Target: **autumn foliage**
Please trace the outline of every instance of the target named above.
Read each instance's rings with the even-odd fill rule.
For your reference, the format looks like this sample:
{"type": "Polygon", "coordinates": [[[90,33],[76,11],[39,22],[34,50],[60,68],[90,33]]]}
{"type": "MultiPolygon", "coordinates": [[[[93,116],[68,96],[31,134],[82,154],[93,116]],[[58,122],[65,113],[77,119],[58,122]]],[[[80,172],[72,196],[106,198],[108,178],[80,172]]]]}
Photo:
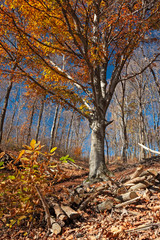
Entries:
{"type": "MultiPolygon", "coordinates": [[[[0,202],[1,206],[0,211],[0,217],[4,224],[10,227],[17,224],[21,224],[23,220],[28,220],[25,222],[29,225],[31,221],[35,221],[34,217],[37,213],[40,218],[41,222],[43,219],[43,210],[39,196],[36,189],[36,185],[40,187],[41,194],[44,196],[49,195],[54,196],[54,183],[61,180],[65,178],[64,172],[60,169],[59,164],[54,162],[51,158],[54,154],[55,148],[51,149],[50,153],[42,152],[43,147],[40,142],[36,143],[35,140],[32,140],[29,147],[25,145],[23,150],[19,154],[18,158],[12,163],[7,165],[7,170],[4,170],[3,163],[4,162],[0,162],[1,165],[0,170],[1,183],[0,186],[0,202]],[[21,164],[20,168],[17,168],[14,164],[20,160],[21,164]]],[[[66,163],[66,157],[65,160],[66,163]]],[[[63,161],[63,159],[60,160],[63,161]]]]}
{"type": "Polygon", "coordinates": [[[0,60],[3,66],[1,69],[3,75],[6,76],[10,73],[14,72],[14,80],[18,82],[20,78],[28,80],[29,88],[32,88],[39,93],[45,91],[51,94],[53,98],[76,109],[80,114],[87,116],[91,112],[87,104],[94,105],[97,100],[95,95],[96,91],[93,80],[94,71],[96,66],[105,64],[107,69],[109,63],[115,65],[115,70],[119,72],[140,42],[144,37],[146,32],[149,32],[152,27],[156,26],[159,12],[159,1],[155,1],[148,8],[147,1],[96,1],[87,0],[83,1],[70,1],[66,0],[62,1],[57,0],[55,1],[15,0],[1,1],[0,12],[1,37],[0,44],[0,60]],[[94,19],[95,14],[98,14],[98,20],[94,19]],[[62,64],[62,56],[65,56],[64,61],[62,64]]]}

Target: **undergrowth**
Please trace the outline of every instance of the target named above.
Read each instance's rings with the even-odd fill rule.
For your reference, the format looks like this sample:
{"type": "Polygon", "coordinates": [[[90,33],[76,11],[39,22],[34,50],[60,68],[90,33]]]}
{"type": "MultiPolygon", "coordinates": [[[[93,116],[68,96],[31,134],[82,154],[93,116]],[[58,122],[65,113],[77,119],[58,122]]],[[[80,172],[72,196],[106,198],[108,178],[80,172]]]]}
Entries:
{"type": "MultiPolygon", "coordinates": [[[[56,148],[52,148],[50,152],[43,152],[42,150],[43,146],[38,141],[38,143],[33,139],[30,144],[30,146],[24,145],[23,147],[24,149],[20,151],[19,155],[14,162],[7,165],[7,171],[4,170],[4,162],[0,162],[0,178],[1,182],[0,187],[0,218],[4,225],[11,228],[11,227],[25,223],[25,225],[29,226],[31,222],[36,221],[36,218],[34,218],[36,211],[39,216],[43,216],[44,211],[42,207],[40,198],[36,189],[37,185],[40,189],[41,193],[44,197],[48,195],[54,195],[54,186],[55,182],[59,181],[65,178],[66,176],[60,167],[60,165],[52,159],[53,154],[54,155],[56,148]],[[20,161],[20,167],[16,167],[15,164],[20,161]]],[[[74,161],[68,155],[65,157],[61,157],[60,161],[67,162],[67,160],[74,161]]]]}

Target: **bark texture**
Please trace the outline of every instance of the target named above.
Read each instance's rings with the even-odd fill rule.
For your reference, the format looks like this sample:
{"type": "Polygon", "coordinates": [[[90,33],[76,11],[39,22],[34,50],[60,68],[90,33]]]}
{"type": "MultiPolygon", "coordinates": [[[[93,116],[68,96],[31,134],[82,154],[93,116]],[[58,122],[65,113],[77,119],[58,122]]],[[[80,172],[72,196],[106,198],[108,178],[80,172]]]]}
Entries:
{"type": "Polygon", "coordinates": [[[89,172],[89,179],[98,179],[103,180],[108,177],[106,175],[108,172],[108,170],[105,163],[104,148],[104,142],[105,126],[103,121],[94,120],[91,125],[92,132],[91,135],[91,149],[90,153],[89,172]]]}

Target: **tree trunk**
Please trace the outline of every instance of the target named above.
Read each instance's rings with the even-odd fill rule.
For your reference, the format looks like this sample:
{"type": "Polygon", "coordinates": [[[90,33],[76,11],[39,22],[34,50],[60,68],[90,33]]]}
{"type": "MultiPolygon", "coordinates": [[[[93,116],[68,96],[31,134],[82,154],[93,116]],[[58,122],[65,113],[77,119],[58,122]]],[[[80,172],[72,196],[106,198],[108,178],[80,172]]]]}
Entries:
{"type": "Polygon", "coordinates": [[[38,139],[40,127],[42,116],[44,108],[44,106],[45,96],[44,96],[41,101],[41,105],[39,113],[37,127],[35,139],[37,143],[38,141],[38,139]]]}
{"type": "Polygon", "coordinates": [[[123,135],[124,133],[123,140],[122,155],[123,163],[127,163],[127,154],[128,142],[127,133],[126,126],[124,123],[123,130],[123,135]]]}
{"type": "Polygon", "coordinates": [[[0,120],[0,145],[2,141],[2,139],[3,129],[5,117],[7,109],[9,98],[10,93],[12,88],[12,81],[10,81],[8,87],[7,86],[7,91],[5,97],[3,106],[1,115],[0,120]]]}
{"type": "Polygon", "coordinates": [[[13,113],[11,120],[11,121],[7,135],[6,139],[7,141],[8,142],[10,135],[12,131],[13,125],[13,123],[15,116],[18,106],[18,98],[17,100],[19,90],[17,90],[15,98],[14,106],[13,113]]]}
{"type": "Polygon", "coordinates": [[[74,112],[73,110],[71,117],[70,123],[67,135],[66,144],[65,149],[66,153],[69,149],[69,141],[72,129],[73,125],[74,112]]]}
{"type": "Polygon", "coordinates": [[[107,162],[106,162],[108,166],[109,162],[109,146],[108,141],[105,136],[106,149],[107,153],[107,162]]]}
{"type": "MultiPolygon", "coordinates": [[[[139,101],[139,116],[140,120],[139,127],[140,125],[139,130],[139,134],[140,144],[141,142],[144,146],[145,144],[145,126],[143,113],[142,100],[140,96],[139,101]]],[[[140,149],[139,162],[142,158],[146,158],[146,153],[144,149],[140,149]]]]}
{"type": "Polygon", "coordinates": [[[61,148],[63,147],[63,150],[66,150],[64,148],[64,144],[65,140],[63,138],[65,134],[66,130],[67,129],[65,129],[67,124],[67,120],[65,116],[64,118],[61,132],[59,139],[58,147],[61,148]]]}
{"type": "Polygon", "coordinates": [[[51,150],[53,148],[53,144],[55,144],[54,140],[55,142],[55,131],[57,123],[57,119],[59,112],[59,105],[56,105],[55,113],[53,122],[51,130],[50,146],[49,149],[51,150]]]}
{"type": "Polygon", "coordinates": [[[28,133],[26,139],[27,137],[27,144],[29,144],[31,140],[31,130],[33,119],[35,108],[35,104],[36,100],[35,100],[32,107],[31,112],[31,114],[29,122],[28,133]]]}
{"type": "Polygon", "coordinates": [[[127,151],[128,145],[127,130],[126,122],[125,117],[125,98],[126,86],[126,82],[122,83],[124,82],[121,82],[122,90],[122,103],[121,108],[122,114],[122,118],[123,130],[122,128],[123,134],[123,141],[122,154],[122,158],[124,163],[127,163],[127,151]]]}
{"type": "Polygon", "coordinates": [[[90,180],[95,179],[103,180],[107,179],[106,173],[107,175],[108,171],[108,170],[105,163],[104,148],[104,142],[105,126],[103,122],[103,121],[94,120],[91,125],[92,132],[91,135],[91,147],[89,165],[89,178],[90,180]]]}

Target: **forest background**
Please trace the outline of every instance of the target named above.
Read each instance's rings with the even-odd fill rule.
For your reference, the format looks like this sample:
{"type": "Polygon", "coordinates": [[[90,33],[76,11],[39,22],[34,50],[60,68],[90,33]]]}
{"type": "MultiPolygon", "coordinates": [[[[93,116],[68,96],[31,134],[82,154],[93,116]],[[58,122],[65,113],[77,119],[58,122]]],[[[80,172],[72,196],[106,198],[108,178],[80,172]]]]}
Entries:
{"type": "MultiPolygon", "coordinates": [[[[2,129],[3,132],[1,142],[2,146],[6,149],[15,150],[20,150],[23,144],[28,144],[33,139],[39,140],[45,145],[47,150],[51,148],[56,145],[62,154],[70,154],[72,157],[80,159],[88,159],[90,148],[90,129],[87,121],[73,111],[62,107],[58,104],[49,100],[49,96],[39,95],[32,89],[28,91],[28,85],[24,82],[10,81],[11,76],[3,73],[0,84],[0,101],[1,119],[5,109],[6,112],[2,129]]],[[[142,153],[138,143],[141,143],[155,150],[159,150],[160,146],[160,108],[159,104],[160,98],[159,79],[160,75],[159,64],[158,59],[153,67],[147,70],[142,74],[133,79],[126,82],[118,84],[109,108],[108,119],[115,120],[106,130],[105,148],[106,160],[109,162],[113,160],[118,160],[123,159],[123,144],[125,136],[124,131],[126,132],[127,142],[127,157],[128,161],[136,160],[146,156],[145,152],[142,153]]],[[[143,43],[135,52],[131,60],[131,66],[133,71],[142,68],[150,55],[157,53],[159,46],[159,36],[157,32],[154,32],[150,40],[143,43]]]]}

